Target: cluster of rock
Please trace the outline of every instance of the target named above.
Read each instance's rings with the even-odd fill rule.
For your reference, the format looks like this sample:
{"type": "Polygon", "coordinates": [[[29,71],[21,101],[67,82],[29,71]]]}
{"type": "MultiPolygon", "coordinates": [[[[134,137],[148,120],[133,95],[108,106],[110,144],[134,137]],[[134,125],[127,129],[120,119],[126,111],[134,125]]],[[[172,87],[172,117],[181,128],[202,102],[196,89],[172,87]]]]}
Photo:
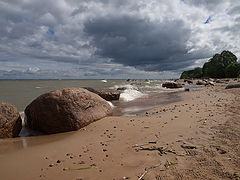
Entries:
{"type": "MultiPolygon", "coordinates": [[[[235,83],[238,82],[239,82],[239,80],[235,78],[236,79],[215,79],[209,78],[207,79],[200,79],[196,80],[195,78],[195,80],[183,79],[184,83],[193,84],[194,84],[194,81],[196,85],[210,86],[214,86],[216,84],[229,84],[226,87],[226,89],[236,88],[240,88],[240,83],[235,83]],[[232,81],[232,85],[231,83],[232,81]]],[[[180,80],[175,80],[178,81],[182,81],[180,80]]]]}
{"type": "MultiPolygon", "coordinates": [[[[58,90],[43,94],[37,98],[33,101],[26,107],[25,112],[28,127],[34,130],[37,130],[49,134],[77,130],[93,122],[109,115],[112,113],[112,108],[106,100],[115,100],[119,99],[120,92],[112,90],[108,90],[87,88],[66,88],[64,89],[58,90]]],[[[10,104],[4,103],[0,103],[0,138],[14,137],[18,136],[21,130],[22,126],[22,121],[19,113],[16,107],[10,104]]]]}
{"type": "MultiPolygon", "coordinates": [[[[178,79],[173,81],[169,81],[162,84],[162,87],[173,89],[176,88],[182,88],[186,85],[192,84],[206,86],[213,86],[217,83],[228,84],[230,80],[228,79],[217,79],[210,78],[206,79],[178,79]]],[[[235,88],[240,88],[240,84],[239,83],[235,84],[237,83],[233,84],[230,84],[226,86],[226,89],[235,88]]],[[[189,91],[189,88],[185,88],[185,91],[189,91]]],[[[239,80],[237,79],[233,79],[231,80],[237,81],[239,80]]]]}

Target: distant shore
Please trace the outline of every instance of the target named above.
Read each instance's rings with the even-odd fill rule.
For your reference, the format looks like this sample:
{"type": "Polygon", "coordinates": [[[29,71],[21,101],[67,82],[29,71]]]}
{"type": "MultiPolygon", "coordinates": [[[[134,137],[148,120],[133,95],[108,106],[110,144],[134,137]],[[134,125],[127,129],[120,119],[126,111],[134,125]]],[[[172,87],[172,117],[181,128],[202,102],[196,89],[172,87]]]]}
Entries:
{"type": "Polygon", "coordinates": [[[137,179],[144,177],[145,180],[174,179],[236,179],[240,177],[240,160],[239,151],[240,123],[238,119],[240,107],[238,103],[240,93],[238,89],[232,89],[226,90],[224,85],[219,84],[213,87],[203,87],[196,91],[185,92],[181,93],[182,101],[173,103],[147,111],[136,116],[114,117],[108,117],[94,123],[78,131],[67,133],[45,136],[1,140],[0,159],[0,171],[2,179],[9,179],[13,180],[18,179],[56,179],[61,180],[70,179],[97,180],[102,179],[106,180],[137,179]]]}

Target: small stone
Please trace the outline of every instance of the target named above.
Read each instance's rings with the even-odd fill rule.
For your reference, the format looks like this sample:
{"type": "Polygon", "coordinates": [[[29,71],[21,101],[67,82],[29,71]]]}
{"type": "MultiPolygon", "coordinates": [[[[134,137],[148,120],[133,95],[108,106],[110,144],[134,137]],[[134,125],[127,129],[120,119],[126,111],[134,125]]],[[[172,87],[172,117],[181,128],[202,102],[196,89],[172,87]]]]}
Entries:
{"type": "Polygon", "coordinates": [[[49,167],[53,167],[54,165],[55,164],[50,164],[49,167]]]}
{"type": "Polygon", "coordinates": [[[57,160],[56,163],[61,163],[61,161],[59,160],[57,160]]]}
{"type": "Polygon", "coordinates": [[[63,168],[63,171],[66,171],[70,168],[63,168]]]}

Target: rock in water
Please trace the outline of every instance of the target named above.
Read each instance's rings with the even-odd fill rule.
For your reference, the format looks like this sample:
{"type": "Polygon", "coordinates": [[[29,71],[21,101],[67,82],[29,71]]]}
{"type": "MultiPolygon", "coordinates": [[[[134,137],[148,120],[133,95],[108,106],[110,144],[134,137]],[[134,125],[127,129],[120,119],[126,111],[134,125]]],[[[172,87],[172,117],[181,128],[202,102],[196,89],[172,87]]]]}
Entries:
{"type": "Polygon", "coordinates": [[[227,85],[225,89],[238,88],[240,88],[240,84],[239,83],[237,84],[233,84],[227,85]]]}
{"type": "Polygon", "coordinates": [[[112,109],[108,103],[103,99],[97,95],[85,89],[81,88],[67,88],[59,90],[53,91],[42,95],[37,98],[30,104],[26,107],[25,112],[27,119],[27,123],[30,128],[41,131],[48,134],[55,133],[77,130],[83,127],[112,113],[112,109]]]}
{"type": "Polygon", "coordinates": [[[106,89],[97,88],[93,88],[85,87],[87,88],[83,88],[98,95],[104,99],[108,101],[117,100],[119,100],[120,96],[120,91],[116,90],[106,89]]]}
{"type": "Polygon", "coordinates": [[[17,137],[19,134],[22,128],[22,121],[19,113],[17,109],[14,105],[8,104],[9,103],[0,102],[0,138],[4,138],[17,137]]]}
{"type": "Polygon", "coordinates": [[[162,87],[171,88],[180,88],[184,87],[180,84],[175,82],[166,82],[162,84],[162,87]]]}

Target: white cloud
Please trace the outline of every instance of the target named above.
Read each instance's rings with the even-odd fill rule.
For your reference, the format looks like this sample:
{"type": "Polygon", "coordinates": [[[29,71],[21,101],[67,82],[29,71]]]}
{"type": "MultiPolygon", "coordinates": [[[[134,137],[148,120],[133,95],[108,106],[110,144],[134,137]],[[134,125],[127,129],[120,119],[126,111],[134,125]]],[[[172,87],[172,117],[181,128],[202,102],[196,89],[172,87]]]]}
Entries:
{"type": "MultiPolygon", "coordinates": [[[[121,78],[134,75],[138,78],[141,73],[143,78],[163,76],[175,77],[178,71],[198,65],[202,60],[210,57],[215,53],[220,52],[225,49],[233,51],[236,55],[240,56],[239,52],[240,46],[240,23],[239,0],[215,0],[211,1],[201,0],[174,0],[170,1],[160,0],[144,0],[140,1],[128,0],[71,0],[67,1],[63,0],[44,0],[40,1],[34,0],[26,0],[22,1],[16,0],[0,0],[0,70],[5,72],[16,71],[27,73],[31,72],[31,68],[38,67],[39,69],[33,72],[41,77],[43,72],[51,77],[51,73],[55,76],[62,76],[79,78],[90,77],[115,77],[121,78]],[[96,37],[96,33],[90,33],[86,32],[86,23],[98,19],[107,19],[111,19],[124,16],[134,19],[138,19],[143,22],[140,27],[147,25],[153,28],[151,32],[157,34],[156,38],[165,37],[164,42],[168,48],[171,47],[171,43],[177,45],[180,49],[184,49],[180,55],[171,53],[167,60],[161,60],[160,53],[156,53],[155,60],[147,59],[141,60],[145,65],[130,62],[126,64],[127,59],[121,60],[113,56],[104,55],[98,52],[103,49],[103,45],[93,41],[96,37]],[[165,31],[157,28],[171,27],[171,22],[182,22],[181,25],[175,27],[168,31],[169,35],[161,36],[165,31]],[[181,35],[175,32],[182,28],[184,30],[181,35]],[[203,23],[211,16],[211,21],[207,24],[203,23]],[[180,41],[179,36],[185,37],[186,41],[180,41]],[[170,69],[169,67],[172,66],[171,72],[165,72],[170,69]],[[158,67],[162,72],[156,73],[158,67]],[[147,72],[149,70],[154,72],[147,72]],[[50,31],[54,33],[48,33],[50,31]]],[[[120,22],[116,22],[111,24],[122,28],[115,33],[121,32],[121,36],[112,37],[110,33],[111,25],[107,24],[104,36],[113,38],[115,42],[119,42],[128,36],[124,32],[124,28],[128,29],[126,32],[135,32],[133,31],[144,33],[145,37],[137,37],[149,43],[154,42],[147,39],[155,36],[143,31],[144,28],[140,29],[134,28],[130,31],[127,27],[121,26],[120,22]]],[[[138,47],[136,52],[132,52],[136,56],[142,53],[138,47]]],[[[115,49],[116,53],[121,53],[121,49],[115,49]]],[[[149,47],[158,47],[156,44],[149,47]]],[[[150,51],[148,46],[145,50],[150,51]]],[[[131,44],[136,46],[137,42],[131,44]]],[[[156,42],[161,42],[161,39],[156,42]]]]}

